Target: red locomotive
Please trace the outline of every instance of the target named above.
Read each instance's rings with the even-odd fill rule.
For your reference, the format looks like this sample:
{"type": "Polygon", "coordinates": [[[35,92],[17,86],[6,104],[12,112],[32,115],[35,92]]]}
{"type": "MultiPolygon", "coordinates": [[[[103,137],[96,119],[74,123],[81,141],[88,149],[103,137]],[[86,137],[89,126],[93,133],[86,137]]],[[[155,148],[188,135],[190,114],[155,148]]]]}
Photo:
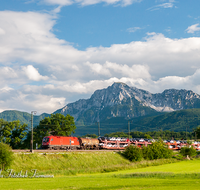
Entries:
{"type": "Polygon", "coordinates": [[[47,136],[43,138],[42,144],[42,148],[47,149],[52,149],[56,150],[61,149],[67,150],[70,149],[72,150],[77,149],[99,149],[99,141],[98,139],[84,138],[71,137],[63,136],[47,136]]]}

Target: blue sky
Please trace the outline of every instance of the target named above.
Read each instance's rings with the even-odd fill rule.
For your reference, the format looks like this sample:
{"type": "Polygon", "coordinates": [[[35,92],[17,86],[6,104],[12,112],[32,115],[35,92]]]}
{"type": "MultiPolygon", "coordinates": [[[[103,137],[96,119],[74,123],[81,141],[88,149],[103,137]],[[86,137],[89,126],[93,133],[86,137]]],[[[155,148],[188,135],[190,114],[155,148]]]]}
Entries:
{"type": "MultiPolygon", "coordinates": [[[[62,6],[60,11],[56,16],[56,21],[52,31],[59,39],[64,39],[78,49],[83,50],[86,48],[99,46],[108,47],[114,44],[128,43],[132,41],[144,40],[147,32],[152,32],[161,33],[170,38],[186,38],[191,36],[186,30],[191,24],[195,24],[200,21],[199,14],[199,9],[200,3],[198,0],[194,0],[193,3],[187,0],[180,1],[158,0],[142,0],[144,1],[133,2],[132,4],[125,6],[120,6],[121,2],[110,4],[103,2],[85,6],[78,3],[73,3],[68,6],[62,6]]],[[[7,10],[19,12],[25,12],[29,11],[45,13],[53,13],[53,10],[59,7],[59,3],[54,3],[50,4],[44,1],[40,1],[32,0],[34,1],[20,0],[10,0],[1,2],[1,11],[7,10]]],[[[192,36],[197,36],[198,36],[199,32],[195,32],[192,36]]]]}
{"type": "Polygon", "coordinates": [[[36,110],[39,114],[44,112],[51,113],[69,103],[82,98],[89,98],[95,90],[108,87],[114,82],[120,82],[155,93],[171,88],[192,90],[200,95],[200,37],[200,15],[199,11],[200,1],[196,0],[191,1],[187,0],[9,0],[0,2],[0,111],[12,109],[29,112],[36,110]]]}

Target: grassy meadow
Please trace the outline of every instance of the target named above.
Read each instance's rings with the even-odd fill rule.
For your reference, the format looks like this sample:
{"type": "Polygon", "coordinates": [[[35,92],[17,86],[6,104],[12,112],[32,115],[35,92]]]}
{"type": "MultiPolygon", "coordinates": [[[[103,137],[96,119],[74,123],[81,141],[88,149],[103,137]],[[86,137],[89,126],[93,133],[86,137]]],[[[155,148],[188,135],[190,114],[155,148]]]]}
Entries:
{"type": "Polygon", "coordinates": [[[160,165],[167,163],[172,163],[178,161],[175,159],[168,159],[149,161],[144,161],[137,163],[131,162],[123,157],[119,152],[101,151],[96,152],[76,152],[58,153],[47,154],[43,153],[39,154],[40,153],[28,154],[14,154],[14,161],[10,168],[17,172],[28,170],[35,169],[41,174],[54,174],[54,176],[66,176],[79,174],[94,173],[100,173],[109,172],[128,169],[135,168],[142,168],[147,166],[160,165]]]}
{"type": "Polygon", "coordinates": [[[82,176],[56,177],[51,179],[0,179],[0,189],[8,190],[15,189],[22,190],[20,189],[27,190],[52,189],[53,190],[62,189],[91,190],[133,190],[137,189],[148,190],[158,190],[156,189],[168,190],[172,189],[177,190],[194,190],[192,189],[199,190],[200,181],[199,179],[187,178],[173,178],[167,177],[169,178],[149,177],[130,178],[118,177],[114,177],[110,175],[100,174],[102,175],[87,175],[89,174],[82,176]]]}
{"type": "Polygon", "coordinates": [[[101,152],[71,152],[63,154],[15,154],[15,160],[11,168],[15,171],[37,169],[39,174],[54,174],[55,178],[0,178],[0,189],[8,190],[9,189],[28,190],[51,189],[55,190],[59,189],[96,190],[129,190],[133,189],[148,190],[153,190],[161,189],[165,190],[173,189],[177,190],[200,189],[200,159],[177,161],[173,159],[135,162],[136,163],[130,162],[117,153],[103,151],[101,152]]]}

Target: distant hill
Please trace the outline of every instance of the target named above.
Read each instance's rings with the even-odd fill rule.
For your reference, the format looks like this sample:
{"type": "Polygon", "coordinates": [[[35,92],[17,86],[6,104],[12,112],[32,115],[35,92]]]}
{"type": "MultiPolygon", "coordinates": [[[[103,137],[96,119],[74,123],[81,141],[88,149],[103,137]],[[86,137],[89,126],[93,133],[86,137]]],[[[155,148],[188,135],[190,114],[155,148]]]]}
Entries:
{"type": "Polygon", "coordinates": [[[135,126],[133,123],[133,127],[141,130],[144,131],[164,130],[177,131],[185,131],[187,126],[187,131],[191,131],[199,125],[200,125],[200,109],[186,109],[188,110],[173,111],[175,112],[166,113],[162,115],[151,117],[147,117],[136,122],[135,121],[135,126]]]}
{"type": "MultiPolygon", "coordinates": [[[[22,122],[20,123],[25,123],[29,125],[30,127],[31,125],[31,114],[26,112],[22,112],[14,110],[8,110],[6,111],[5,111],[1,113],[0,114],[0,118],[4,119],[6,121],[13,121],[18,120],[22,122]]],[[[33,115],[33,124],[34,126],[39,124],[40,120],[45,119],[43,118],[47,117],[51,115],[49,114],[44,113],[38,116],[36,115],[33,115]]]]}
{"type": "MultiPolygon", "coordinates": [[[[148,117],[149,116],[143,117],[133,118],[129,120],[126,119],[122,117],[114,117],[110,119],[100,122],[100,135],[103,135],[107,133],[119,132],[123,131],[124,132],[128,132],[128,121],[130,121],[130,130],[133,131],[143,131],[141,132],[149,131],[168,130],[177,132],[180,131],[186,131],[186,127],[187,127],[187,131],[190,132],[194,130],[199,124],[200,126],[200,109],[186,109],[188,110],[173,111],[175,112],[165,113],[160,113],[160,115],[148,117]]],[[[76,135],[84,135],[88,133],[91,134],[98,134],[98,123],[95,123],[97,124],[86,126],[78,126],[77,124],[76,135]]]]}

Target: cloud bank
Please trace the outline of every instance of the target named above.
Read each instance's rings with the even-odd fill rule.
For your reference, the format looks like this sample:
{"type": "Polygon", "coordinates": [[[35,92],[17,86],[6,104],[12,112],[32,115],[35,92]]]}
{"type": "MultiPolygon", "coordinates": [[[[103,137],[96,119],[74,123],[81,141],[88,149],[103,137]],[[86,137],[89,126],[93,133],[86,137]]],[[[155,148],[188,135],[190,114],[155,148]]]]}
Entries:
{"type": "MultiPolygon", "coordinates": [[[[0,69],[0,111],[11,109],[15,109],[30,112],[35,109],[38,114],[44,112],[51,113],[69,103],[77,100],[81,98],[89,98],[94,91],[98,89],[105,88],[115,82],[123,82],[135,87],[147,90],[153,93],[162,92],[165,88],[190,89],[200,94],[200,57],[199,53],[200,49],[200,37],[193,37],[182,39],[170,39],[159,33],[147,33],[146,38],[142,41],[134,41],[124,44],[114,44],[109,47],[92,47],[82,51],[75,48],[66,41],[58,39],[53,33],[53,27],[56,22],[56,17],[46,13],[25,12],[0,11],[0,60],[1,64],[0,69]]],[[[60,3],[70,3],[70,1],[58,1],[60,3]]]]}

